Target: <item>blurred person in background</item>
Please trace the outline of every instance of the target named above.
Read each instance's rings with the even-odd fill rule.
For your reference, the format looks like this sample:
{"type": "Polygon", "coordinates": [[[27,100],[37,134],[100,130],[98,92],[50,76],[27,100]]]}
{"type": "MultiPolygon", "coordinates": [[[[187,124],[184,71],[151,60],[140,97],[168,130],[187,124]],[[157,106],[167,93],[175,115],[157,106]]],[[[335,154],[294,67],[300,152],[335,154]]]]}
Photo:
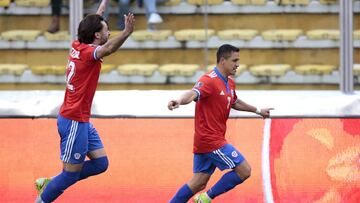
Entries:
{"type": "MultiPolygon", "coordinates": [[[[148,26],[148,29],[153,29],[154,25],[162,23],[163,21],[162,17],[158,14],[157,7],[157,3],[163,3],[167,1],[168,0],[136,0],[137,4],[140,8],[144,6],[146,13],[147,22],[148,26]]],[[[118,0],[119,9],[118,14],[118,26],[120,30],[124,30],[124,14],[126,14],[130,12],[131,8],[131,4],[134,0],[118,0]]]]}
{"type": "Polygon", "coordinates": [[[62,171],[56,176],[52,178],[39,178],[35,182],[39,195],[35,202],[38,203],[47,203],[52,202],[63,193],[66,189],[80,180],[105,172],[108,167],[108,159],[101,139],[93,125],[89,122],[91,114],[91,108],[98,81],[103,58],[117,51],[133,31],[135,22],[134,14],[125,15],[125,27],[123,32],[110,39],[109,38],[110,34],[107,23],[102,16],[103,15],[109,0],[102,0],[96,14],[87,15],[80,23],[78,27],[78,40],[73,42],[71,50],[69,54],[68,65],[66,72],[66,87],[64,100],[59,112],[57,120],[57,125],[60,138],[60,158],[63,163],[62,171]],[[85,161],[86,156],[90,159],[85,161]]]}
{"type": "Polygon", "coordinates": [[[47,32],[51,33],[55,33],[59,31],[60,29],[60,20],[62,5],[62,0],[51,0],[51,12],[52,18],[50,23],[47,29],[47,32]]]}

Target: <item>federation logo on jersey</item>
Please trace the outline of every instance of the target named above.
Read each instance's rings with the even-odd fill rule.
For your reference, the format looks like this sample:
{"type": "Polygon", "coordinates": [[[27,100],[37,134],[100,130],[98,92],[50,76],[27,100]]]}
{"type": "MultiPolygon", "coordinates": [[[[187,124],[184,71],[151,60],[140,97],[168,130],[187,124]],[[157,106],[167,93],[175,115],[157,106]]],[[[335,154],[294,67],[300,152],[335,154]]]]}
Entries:
{"type": "Polygon", "coordinates": [[[197,88],[199,88],[203,86],[203,83],[201,82],[197,82],[194,87],[197,88]]]}
{"type": "Polygon", "coordinates": [[[220,95],[225,95],[224,91],[222,90],[220,93],[220,95]]]}
{"type": "Polygon", "coordinates": [[[234,156],[234,158],[238,156],[238,153],[235,151],[234,150],[231,154],[233,158],[234,156]]]}

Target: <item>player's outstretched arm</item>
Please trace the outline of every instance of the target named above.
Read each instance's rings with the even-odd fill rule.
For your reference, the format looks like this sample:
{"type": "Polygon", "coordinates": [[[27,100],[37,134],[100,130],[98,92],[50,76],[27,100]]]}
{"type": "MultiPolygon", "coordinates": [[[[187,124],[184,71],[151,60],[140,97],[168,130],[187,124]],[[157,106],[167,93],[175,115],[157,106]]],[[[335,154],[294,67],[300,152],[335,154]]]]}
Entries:
{"type": "Polygon", "coordinates": [[[251,105],[246,103],[243,101],[239,99],[237,99],[237,101],[233,104],[232,108],[237,110],[242,111],[252,112],[257,114],[263,117],[263,118],[267,118],[270,117],[270,111],[275,109],[273,108],[267,108],[259,109],[251,105]]]}
{"type": "Polygon", "coordinates": [[[168,109],[171,110],[178,108],[181,105],[185,105],[195,100],[197,97],[198,96],[196,92],[192,90],[185,92],[179,99],[175,100],[171,100],[168,104],[168,109]]]}
{"type": "Polygon", "coordinates": [[[102,0],[96,13],[97,14],[101,16],[103,16],[104,13],[106,9],[108,2],[108,0],[102,0]]]}
{"type": "Polygon", "coordinates": [[[131,13],[127,14],[129,15],[124,15],[125,17],[125,27],[122,33],[109,40],[97,50],[96,54],[97,58],[102,58],[111,54],[117,51],[120,47],[126,40],[131,34],[133,32],[135,23],[135,18],[133,14],[131,13]]]}

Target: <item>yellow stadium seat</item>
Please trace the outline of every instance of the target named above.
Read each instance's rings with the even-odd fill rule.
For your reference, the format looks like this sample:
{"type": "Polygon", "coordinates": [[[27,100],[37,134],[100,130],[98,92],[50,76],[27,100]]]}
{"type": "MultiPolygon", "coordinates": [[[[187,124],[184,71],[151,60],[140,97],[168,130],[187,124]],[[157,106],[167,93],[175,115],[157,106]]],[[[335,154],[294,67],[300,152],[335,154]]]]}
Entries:
{"type": "Polygon", "coordinates": [[[264,5],[266,4],[268,0],[231,0],[232,3],[238,5],[264,5]]]}
{"type": "Polygon", "coordinates": [[[31,66],[30,68],[33,74],[38,75],[65,75],[66,70],[66,66],[64,65],[34,65],[36,66],[31,66]]]}
{"type": "Polygon", "coordinates": [[[9,7],[11,1],[9,0],[0,0],[0,7],[9,7]]]}
{"type": "Polygon", "coordinates": [[[217,36],[222,40],[244,40],[248,41],[253,39],[257,34],[258,36],[258,32],[257,30],[245,29],[228,29],[230,30],[226,30],[218,31],[217,36]]]}
{"type": "Polygon", "coordinates": [[[332,73],[336,68],[334,65],[328,65],[312,64],[309,64],[305,65],[300,65],[295,67],[294,70],[297,74],[306,75],[327,75],[332,73]]]}
{"type": "Polygon", "coordinates": [[[28,65],[24,64],[0,64],[0,75],[6,75],[10,74],[12,75],[21,76],[25,70],[26,69],[28,68],[28,65]]]}
{"type": "Polygon", "coordinates": [[[353,36],[354,40],[360,40],[360,30],[355,30],[353,36]]]}
{"type": "Polygon", "coordinates": [[[307,37],[308,38],[312,40],[339,40],[340,36],[340,34],[339,30],[330,30],[319,29],[315,30],[311,30],[307,31],[306,35],[307,37]]]}
{"type": "Polygon", "coordinates": [[[165,4],[163,5],[168,6],[175,6],[180,4],[182,0],[169,0],[163,3],[165,4]]]}
{"type": "Polygon", "coordinates": [[[298,29],[280,29],[278,30],[269,30],[262,32],[262,36],[265,40],[278,41],[293,41],[297,39],[303,32],[302,30],[298,29]]]}
{"type": "Polygon", "coordinates": [[[159,67],[159,71],[162,75],[169,76],[185,76],[189,77],[194,75],[197,70],[199,69],[199,65],[193,64],[166,64],[159,67]]]}
{"type": "Polygon", "coordinates": [[[320,0],[320,3],[323,4],[337,4],[338,2],[338,0],[320,0]]]}
{"type": "Polygon", "coordinates": [[[41,31],[39,30],[12,30],[10,31],[1,32],[3,33],[1,35],[4,40],[13,41],[19,40],[26,41],[35,41],[37,37],[41,34],[41,31]]]}
{"type": "MultiPolygon", "coordinates": [[[[241,73],[245,71],[247,69],[247,65],[243,64],[239,64],[239,68],[238,66],[235,76],[237,76],[241,75],[241,73]]],[[[216,65],[217,64],[211,64],[213,65],[209,65],[207,68],[207,72],[209,72],[213,70],[216,65]]]]}
{"type": "Polygon", "coordinates": [[[112,31],[110,31],[110,38],[109,36],[110,39],[122,33],[122,31],[116,30],[112,31]]]}
{"type": "Polygon", "coordinates": [[[310,0],[282,0],[278,2],[282,5],[302,5],[304,6],[309,4],[310,0]]]}
{"type": "Polygon", "coordinates": [[[148,77],[153,75],[156,70],[157,70],[159,66],[156,64],[124,64],[126,65],[122,65],[118,66],[117,71],[121,74],[127,76],[132,76],[139,75],[148,77]]]}
{"type": "Polygon", "coordinates": [[[70,39],[70,35],[68,31],[58,31],[60,32],[52,33],[46,32],[45,31],[44,36],[47,41],[69,41],[70,39]]]}
{"type": "Polygon", "coordinates": [[[249,69],[250,73],[255,76],[282,76],[286,74],[286,72],[290,70],[291,68],[292,67],[288,64],[265,64],[263,65],[259,65],[251,66],[249,69]]]}
{"type": "Polygon", "coordinates": [[[170,35],[172,34],[171,30],[158,30],[154,31],[144,30],[137,30],[139,31],[134,31],[131,36],[134,40],[139,41],[148,41],[146,40],[160,41],[167,40],[170,35]]]}
{"type": "Polygon", "coordinates": [[[15,0],[15,4],[18,6],[29,7],[46,7],[50,5],[50,0],[15,0]]]}
{"type": "Polygon", "coordinates": [[[354,64],[353,71],[353,75],[360,76],[360,64],[354,64]]]}
{"type": "Polygon", "coordinates": [[[101,69],[101,74],[105,74],[110,72],[114,69],[115,69],[116,66],[113,64],[102,64],[101,69]]]}
{"type": "Polygon", "coordinates": [[[187,0],[188,5],[189,4],[196,5],[203,5],[207,3],[209,5],[216,5],[221,4],[225,1],[223,0],[206,0],[208,1],[202,0],[187,0]]]}
{"type": "MultiPolygon", "coordinates": [[[[181,30],[177,31],[174,33],[176,40],[181,41],[195,40],[200,41],[205,41],[206,39],[206,30],[202,29],[183,29],[185,30],[181,30]]],[[[208,30],[207,31],[207,38],[209,38],[215,34],[215,31],[211,29],[210,29],[208,30]]]]}

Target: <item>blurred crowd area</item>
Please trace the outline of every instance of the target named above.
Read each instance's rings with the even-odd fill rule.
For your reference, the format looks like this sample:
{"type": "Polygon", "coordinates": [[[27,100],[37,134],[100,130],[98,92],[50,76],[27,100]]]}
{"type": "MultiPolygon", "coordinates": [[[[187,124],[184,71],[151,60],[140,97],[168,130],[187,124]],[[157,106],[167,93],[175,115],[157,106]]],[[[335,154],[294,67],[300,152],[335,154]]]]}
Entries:
{"type": "MultiPolygon", "coordinates": [[[[112,38],[123,30],[122,13],[133,12],[136,16],[136,30],[117,53],[105,59],[99,81],[100,88],[107,89],[179,89],[191,87],[200,76],[216,66],[216,48],[225,43],[240,47],[240,64],[234,78],[239,88],[250,89],[337,89],[340,81],[340,35],[339,14],[340,6],[338,0],[156,0],[111,0],[105,16],[109,23],[112,38]]],[[[0,89],[63,89],[65,81],[64,76],[71,39],[69,31],[69,0],[0,0],[0,89]]],[[[354,59],[353,72],[355,89],[359,89],[360,79],[360,0],[353,0],[353,45],[354,59]]],[[[95,13],[99,4],[99,0],[84,0],[84,14],[95,13]]]]}

